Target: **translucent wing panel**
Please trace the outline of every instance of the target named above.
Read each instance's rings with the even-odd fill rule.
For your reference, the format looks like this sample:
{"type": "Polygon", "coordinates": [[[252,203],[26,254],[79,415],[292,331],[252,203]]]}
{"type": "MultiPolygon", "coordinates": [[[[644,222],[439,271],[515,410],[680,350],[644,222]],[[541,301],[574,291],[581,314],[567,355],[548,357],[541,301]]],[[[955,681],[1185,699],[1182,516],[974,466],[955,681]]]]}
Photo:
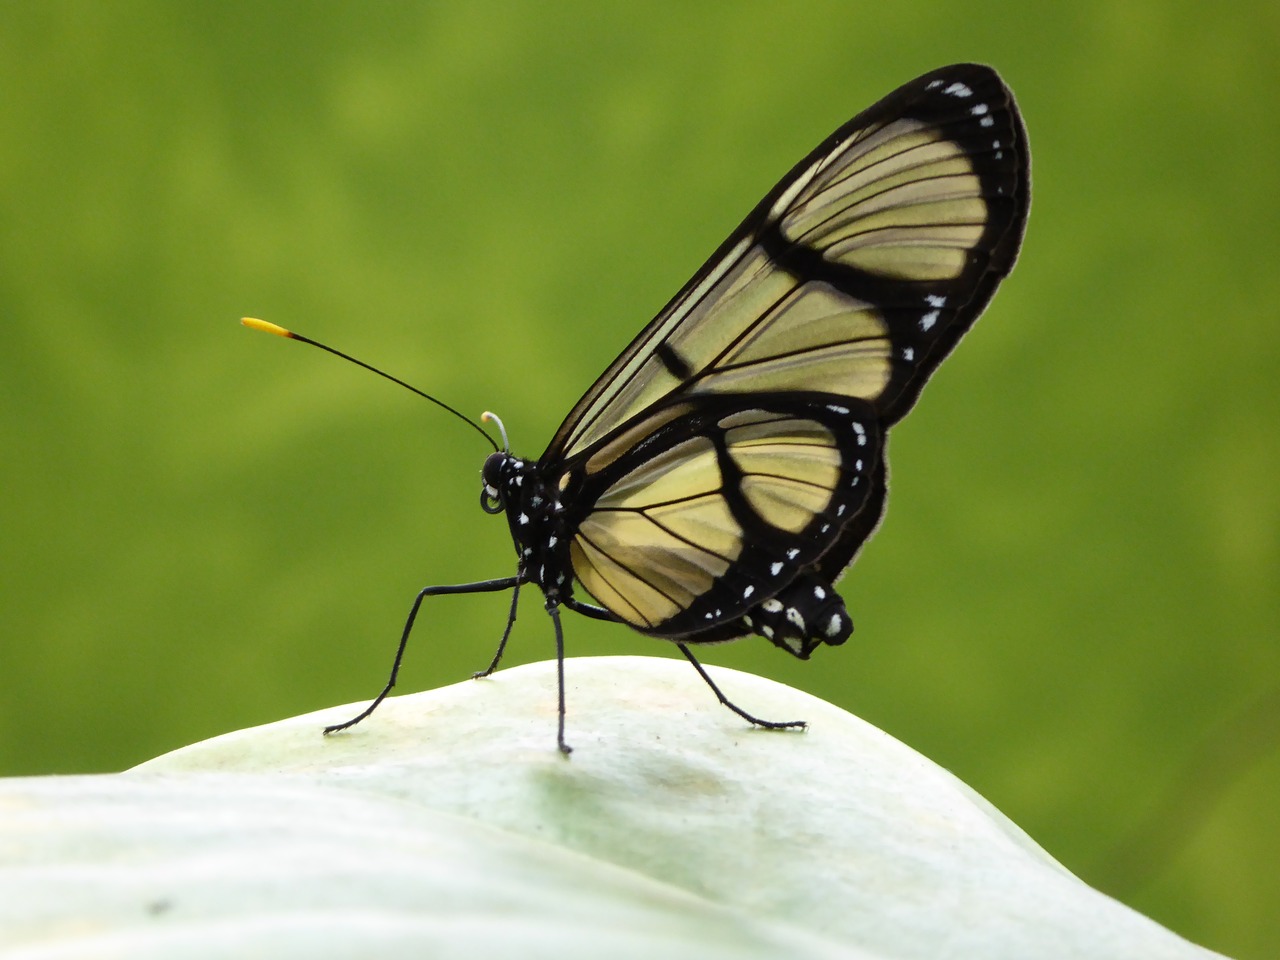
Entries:
{"type": "Polygon", "coordinates": [[[789,533],[797,534],[811,524],[815,516],[823,511],[831,499],[831,490],[801,481],[769,476],[746,476],[742,482],[742,490],[751,506],[759,516],[772,526],[789,533]]]}
{"type": "Polygon", "coordinates": [[[945,129],[901,118],[865,135],[856,135],[817,165],[814,175],[788,206],[777,211],[780,232],[789,242],[809,244],[827,260],[874,274],[917,282],[955,279],[962,274],[970,251],[981,240],[989,220],[983,183],[959,144],[949,140],[945,129]]]}
{"type": "Polygon", "coordinates": [[[703,437],[694,437],[670,448],[630,470],[597,500],[596,507],[603,509],[637,509],[717,491],[721,488],[721,478],[715,449],[710,439],[703,437]]]}
{"type": "Polygon", "coordinates": [[[598,600],[637,626],[653,628],[674,616],[712,589],[742,549],[741,532],[720,495],[712,494],[646,510],[597,510],[581,525],[573,543],[575,571],[580,582],[598,600]]]}
{"type": "Polygon", "coordinates": [[[840,474],[841,455],[832,432],[812,421],[795,419],[736,426],[726,431],[727,448],[730,457],[742,474],[741,489],[754,512],[771,526],[796,535],[829,505],[840,474]]]}
{"type": "Polygon", "coordinates": [[[795,279],[774,269],[771,259],[761,248],[744,243],[724,258],[704,281],[703,290],[690,297],[680,310],[670,311],[653,323],[606,374],[615,380],[608,390],[597,390],[584,416],[583,427],[565,454],[571,455],[600,441],[607,433],[657,401],[681,389],[691,373],[713,367],[726,345],[726,328],[716,320],[718,315],[727,310],[746,321],[748,326],[732,332],[740,336],[748,335],[751,322],[767,314],[797,287],[795,279]]]}
{"type": "Polygon", "coordinates": [[[723,350],[717,361],[685,387],[688,393],[762,392],[804,389],[872,400],[883,389],[890,375],[891,344],[887,327],[880,313],[823,281],[792,285],[787,295],[765,308],[736,341],[723,350]]]}

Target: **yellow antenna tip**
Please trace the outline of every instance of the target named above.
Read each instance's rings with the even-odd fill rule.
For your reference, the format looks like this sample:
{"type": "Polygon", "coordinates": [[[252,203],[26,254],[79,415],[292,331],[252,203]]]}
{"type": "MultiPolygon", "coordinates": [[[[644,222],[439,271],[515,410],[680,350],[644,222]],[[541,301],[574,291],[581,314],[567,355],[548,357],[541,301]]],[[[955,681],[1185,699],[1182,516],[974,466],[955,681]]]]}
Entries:
{"type": "Polygon", "coordinates": [[[240,320],[242,324],[253,329],[259,330],[286,338],[293,338],[294,336],[292,332],[278,325],[259,319],[249,317],[245,317],[240,320]]]}

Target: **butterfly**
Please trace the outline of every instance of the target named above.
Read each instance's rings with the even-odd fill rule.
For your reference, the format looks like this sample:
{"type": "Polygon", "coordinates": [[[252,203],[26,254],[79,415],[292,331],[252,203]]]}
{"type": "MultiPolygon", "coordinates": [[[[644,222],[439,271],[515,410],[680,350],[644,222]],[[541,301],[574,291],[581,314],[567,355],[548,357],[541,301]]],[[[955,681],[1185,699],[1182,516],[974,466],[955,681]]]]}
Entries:
{"type": "MultiPolygon", "coordinates": [[[[483,463],[481,504],[486,513],[506,515],[517,558],[514,576],[423,589],[414,600],[386,687],[365,711],[325,733],[346,729],[367,717],[392,690],[417,613],[426,597],[512,590],[508,622],[486,676],[497,667],[509,638],[522,586],[536,587],[554,626],[559,682],[558,747],[566,755],[562,608],[674,642],[724,705],[752,724],[768,728],[804,727],[804,722],[761,720],[729,701],[702,667],[691,647],[757,635],[800,659],[847,640],[854,625],[834,585],[876,529],[885,508],[887,431],[910,410],[930,376],[981,314],[1018,255],[1029,207],[1029,157],[1026,133],[1011,91],[989,66],[956,63],[905,84],[840,127],[781,179],[722,245],[582,396],[536,461],[512,454],[499,418],[501,449],[475,421],[423,393],[485,434],[495,449],[483,463]]],[[[343,353],[261,321],[245,321],[257,327],[343,353]]]]}

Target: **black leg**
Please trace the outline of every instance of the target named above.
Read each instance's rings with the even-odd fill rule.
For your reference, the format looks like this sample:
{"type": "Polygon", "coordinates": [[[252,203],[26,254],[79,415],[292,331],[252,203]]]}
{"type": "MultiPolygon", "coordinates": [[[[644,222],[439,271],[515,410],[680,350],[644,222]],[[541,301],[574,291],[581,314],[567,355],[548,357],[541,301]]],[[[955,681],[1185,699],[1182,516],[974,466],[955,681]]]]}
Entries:
{"type": "Polygon", "coordinates": [[[503,654],[516,619],[520,586],[522,581],[517,578],[514,586],[508,620],[496,652],[487,668],[482,671],[473,674],[473,679],[478,679],[490,676],[498,666],[503,654]]]}
{"type": "Polygon", "coordinates": [[[573,749],[565,742],[565,727],[566,705],[564,673],[564,647],[562,626],[557,604],[549,599],[546,608],[553,621],[556,643],[558,694],[558,729],[557,738],[559,750],[567,757],[573,749]]]}
{"type": "Polygon", "coordinates": [[[351,728],[369,716],[389,694],[394,687],[413,625],[423,600],[429,596],[434,596],[497,591],[516,588],[522,580],[520,576],[464,584],[426,587],[417,594],[404,627],[395,656],[390,676],[384,688],[366,709],[348,721],[325,727],[323,733],[327,735],[351,728]]]}
{"type": "Polygon", "coordinates": [[[623,623],[623,619],[610,611],[601,607],[583,603],[571,597],[563,599],[564,605],[575,612],[596,619],[608,622],[623,623]]]}
{"type": "Polygon", "coordinates": [[[783,722],[763,720],[752,715],[743,710],[727,699],[710,677],[704,668],[694,656],[686,644],[677,642],[677,646],[694,667],[716,696],[719,702],[747,721],[754,725],[767,729],[786,729],[790,728],[803,729],[808,725],[805,721],[787,721],[783,722]]]}

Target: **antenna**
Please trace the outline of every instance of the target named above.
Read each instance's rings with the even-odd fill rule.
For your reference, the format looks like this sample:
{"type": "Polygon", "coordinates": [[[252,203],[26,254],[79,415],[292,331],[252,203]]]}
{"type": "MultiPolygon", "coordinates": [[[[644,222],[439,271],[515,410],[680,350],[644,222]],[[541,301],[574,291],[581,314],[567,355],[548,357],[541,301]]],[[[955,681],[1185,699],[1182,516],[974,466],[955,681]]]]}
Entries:
{"type": "Polygon", "coordinates": [[[503,444],[503,452],[510,453],[510,446],[508,436],[503,423],[497,415],[488,411],[484,411],[480,418],[482,422],[492,422],[496,424],[502,438],[503,444]]]}
{"type": "Polygon", "coordinates": [[[245,317],[241,319],[242,324],[251,328],[311,345],[368,370],[405,388],[435,404],[468,424],[484,437],[496,453],[500,450],[493,438],[480,425],[451,406],[398,378],[367,363],[320,342],[298,334],[273,323],[254,318],[245,317]]]}

